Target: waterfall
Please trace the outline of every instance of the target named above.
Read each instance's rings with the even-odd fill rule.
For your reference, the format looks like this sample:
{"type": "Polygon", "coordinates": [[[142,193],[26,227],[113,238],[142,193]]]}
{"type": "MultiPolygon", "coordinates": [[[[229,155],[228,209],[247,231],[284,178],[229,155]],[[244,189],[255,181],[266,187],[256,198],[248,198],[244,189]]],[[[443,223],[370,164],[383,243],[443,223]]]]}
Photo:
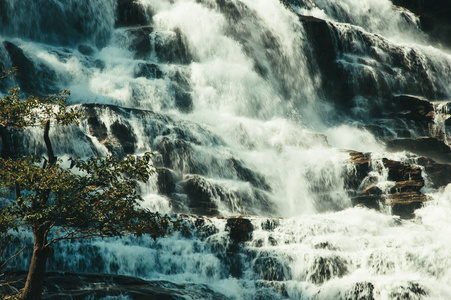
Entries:
{"type": "MultiPolygon", "coordinates": [[[[147,185],[140,185],[144,207],[182,217],[193,233],[189,237],[179,233],[153,242],[150,237],[61,242],[49,264],[49,270],[118,274],[182,284],[196,284],[199,293],[205,286],[228,299],[447,299],[451,297],[450,250],[451,199],[448,101],[451,97],[451,50],[432,41],[422,27],[420,16],[387,0],[293,0],[289,1],[269,0],[60,0],[24,2],[0,0],[0,68],[18,67],[19,73],[15,80],[25,94],[42,95],[69,88],[71,106],[85,115],[78,126],[51,129],[50,135],[58,157],[140,154],[151,150],[157,171],[147,185]],[[252,237],[240,245],[231,240],[226,218],[243,214],[253,225],[252,237]],[[408,192],[425,202],[407,221],[401,218],[395,197],[408,192]],[[393,168],[397,163],[410,172],[409,178],[394,179],[393,168]],[[376,205],[380,209],[367,208],[369,199],[386,199],[376,205]],[[421,175],[416,188],[407,184],[417,173],[421,175]],[[439,146],[431,150],[428,138],[439,146]]],[[[33,128],[12,139],[12,146],[19,154],[45,154],[39,131],[33,128]]],[[[29,249],[13,261],[13,269],[27,269],[29,249]]],[[[0,95],[6,94],[7,86],[0,82],[0,95]]]]}

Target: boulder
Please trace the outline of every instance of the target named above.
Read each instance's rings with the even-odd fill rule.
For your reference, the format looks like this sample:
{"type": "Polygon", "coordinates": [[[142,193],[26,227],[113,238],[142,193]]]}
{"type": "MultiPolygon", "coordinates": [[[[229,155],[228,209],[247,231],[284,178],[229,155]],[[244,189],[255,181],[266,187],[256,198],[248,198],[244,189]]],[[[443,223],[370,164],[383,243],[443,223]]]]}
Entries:
{"type": "Polygon", "coordinates": [[[226,225],[226,229],[229,233],[230,238],[233,242],[238,243],[244,242],[252,240],[252,233],[254,228],[250,220],[240,217],[236,217],[238,218],[228,218],[227,221],[226,225]]]}
{"type": "Polygon", "coordinates": [[[216,188],[212,185],[204,178],[198,175],[187,175],[181,183],[183,188],[185,192],[189,197],[189,201],[188,205],[192,213],[199,215],[212,216],[219,215],[218,207],[214,199],[217,194],[216,188]]]}
{"type": "Polygon", "coordinates": [[[335,277],[342,277],[348,273],[347,264],[346,260],[339,256],[333,255],[334,256],[323,257],[319,256],[312,259],[311,264],[308,268],[307,281],[311,282],[315,284],[321,284],[335,277]]]}
{"type": "Polygon", "coordinates": [[[253,270],[258,276],[264,280],[273,281],[284,281],[292,279],[290,267],[285,264],[275,257],[263,255],[255,259],[253,263],[253,270]]]}
{"type": "Polygon", "coordinates": [[[84,44],[77,46],[77,49],[81,54],[89,56],[94,54],[94,49],[91,47],[87,45],[82,45],[84,44]]]}

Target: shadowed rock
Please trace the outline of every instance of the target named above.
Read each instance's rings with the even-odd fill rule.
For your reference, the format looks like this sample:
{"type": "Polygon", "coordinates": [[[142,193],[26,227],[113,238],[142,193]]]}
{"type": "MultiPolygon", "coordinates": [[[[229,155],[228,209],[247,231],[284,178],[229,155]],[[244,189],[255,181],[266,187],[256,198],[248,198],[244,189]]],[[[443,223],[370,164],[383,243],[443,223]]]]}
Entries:
{"type": "MultiPolygon", "coordinates": [[[[205,285],[201,284],[178,284],[167,281],[159,280],[148,281],[138,278],[118,275],[74,273],[70,272],[47,272],[44,281],[44,292],[43,299],[48,300],[91,299],[93,300],[110,298],[121,299],[125,297],[128,299],[152,299],[159,300],[202,299],[206,298],[211,299],[225,300],[227,298],[221,294],[213,291],[205,285]]],[[[26,272],[18,272],[8,274],[9,284],[0,286],[0,293],[3,295],[14,295],[17,290],[22,288],[26,277],[26,272]]]]}
{"type": "Polygon", "coordinates": [[[138,1],[132,0],[118,0],[117,3],[116,27],[129,26],[138,26],[147,25],[148,21],[145,13],[144,8],[138,1]]]}
{"type": "Polygon", "coordinates": [[[253,226],[249,219],[239,217],[237,218],[231,218],[227,219],[226,228],[226,230],[229,231],[230,239],[236,243],[239,243],[248,241],[253,239],[252,238],[253,226]]]}
{"type": "Polygon", "coordinates": [[[451,163],[451,148],[442,141],[435,138],[429,137],[422,137],[418,138],[396,139],[386,143],[387,150],[392,151],[407,151],[411,152],[420,156],[425,156],[433,159],[440,163],[451,163]]]}
{"type": "MultiPolygon", "coordinates": [[[[394,186],[384,193],[381,189],[373,185],[363,189],[360,193],[356,194],[354,189],[350,191],[352,199],[354,205],[360,204],[372,209],[379,209],[381,203],[386,203],[391,205],[393,214],[401,216],[403,218],[412,218],[415,210],[421,207],[423,203],[429,200],[427,196],[421,193],[421,190],[425,184],[421,168],[413,166],[409,164],[383,158],[382,162],[384,167],[388,169],[388,181],[394,181],[394,186]]],[[[348,173],[347,176],[352,178],[345,181],[351,182],[356,186],[361,184],[369,174],[371,170],[371,159],[369,154],[365,154],[358,152],[350,152],[351,161],[355,166],[358,171],[360,167],[360,172],[348,173]]]]}

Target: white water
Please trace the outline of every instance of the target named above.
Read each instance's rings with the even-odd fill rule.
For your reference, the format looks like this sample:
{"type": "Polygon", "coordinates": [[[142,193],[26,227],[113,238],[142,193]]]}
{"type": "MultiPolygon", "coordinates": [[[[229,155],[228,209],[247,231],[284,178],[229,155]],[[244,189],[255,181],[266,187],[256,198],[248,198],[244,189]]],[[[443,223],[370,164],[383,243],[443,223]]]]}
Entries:
{"type": "MultiPolygon", "coordinates": [[[[451,190],[431,191],[433,200],[425,207],[416,211],[416,219],[405,221],[385,213],[353,206],[344,186],[343,174],[349,167],[347,149],[373,153],[376,158],[386,157],[407,160],[405,153],[384,154],[384,145],[369,132],[350,124],[339,124],[340,116],[322,96],[321,75],[309,65],[314,59],[303,28],[296,15],[283,7],[278,0],[232,0],[240,17],[226,15],[216,1],[179,0],[175,1],[139,0],[152,19],[151,52],[146,58],[135,58],[129,47],[130,37],[126,28],[114,28],[113,1],[90,1],[86,5],[87,9],[69,13],[90,15],[85,33],[68,41],[57,32],[47,35],[40,22],[42,3],[37,3],[29,19],[21,15],[27,9],[14,6],[19,13],[17,19],[0,39],[14,41],[32,61],[39,63],[56,72],[57,86],[71,90],[73,103],[98,103],[150,110],[159,114],[159,119],[143,119],[132,114],[126,119],[106,110],[99,118],[108,127],[116,121],[130,124],[138,140],[135,152],[155,151],[164,129],[180,129],[194,142],[189,144],[193,151],[187,154],[175,154],[173,169],[178,176],[194,173],[192,165],[206,168],[202,175],[211,183],[219,184],[228,192],[243,192],[254,201],[258,199],[249,183],[239,179],[227,161],[237,157],[249,168],[262,176],[270,186],[269,197],[273,210],[269,211],[257,203],[245,204],[240,198],[231,204],[219,203],[221,215],[250,214],[255,230],[251,240],[237,254],[244,273],[238,278],[231,276],[222,257],[231,255],[227,250],[230,241],[224,229],[226,220],[210,219],[218,232],[206,238],[185,238],[179,235],[154,242],[149,239],[95,240],[92,245],[103,266],[84,264],[83,244],[62,244],[60,249],[67,257],[56,258],[52,268],[89,272],[115,273],[183,283],[187,282],[202,283],[233,299],[252,299],[260,293],[265,298],[318,299],[351,299],[355,283],[372,283],[375,299],[391,299],[409,294],[409,299],[451,299],[451,229],[451,190]],[[179,30],[192,57],[188,63],[169,62],[159,58],[155,51],[155,39],[175,39],[179,30]],[[189,82],[193,109],[187,113],[178,111],[173,89],[176,73],[189,82]],[[265,278],[262,261],[271,256],[282,267],[284,276],[280,281],[265,278]],[[139,63],[156,63],[166,76],[156,79],[134,76],[139,63]],[[267,217],[283,217],[273,232],[260,227],[267,217]],[[80,44],[92,45],[94,52],[91,56],[82,55],[75,47],[80,44]],[[427,294],[419,296],[407,288],[416,284],[427,294]]],[[[394,8],[388,0],[367,1],[319,1],[308,1],[296,8],[300,13],[326,19],[336,28],[346,53],[340,58],[343,65],[355,71],[356,85],[364,72],[375,74],[384,66],[392,67],[392,73],[383,74],[390,91],[408,92],[409,80],[415,77],[415,71],[406,72],[392,65],[391,53],[399,50],[408,61],[413,50],[418,54],[418,62],[426,71],[433,93],[451,96],[451,56],[446,51],[427,46],[425,38],[418,31],[416,18],[412,14],[394,8]],[[363,37],[370,39],[379,61],[369,54],[363,37]]],[[[67,147],[69,139],[54,131],[58,152],[85,156],[108,153],[106,147],[94,137],[92,145],[85,143],[67,147]]],[[[144,206],[166,213],[172,213],[170,199],[157,193],[154,180],[144,188],[144,206]]],[[[374,174],[382,190],[390,185],[383,168],[374,174]]],[[[356,115],[357,120],[365,119],[369,108],[362,104],[356,115]]],[[[78,128],[69,129],[89,136],[88,124],[84,122],[78,128]]],[[[55,1],[63,11],[78,1],[55,1]]],[[[177,134],[171,133],[170,140],[178,140],[177,134]]],[[[8,5],[20,5],[13,1],[7,1],[8,5]]]]}

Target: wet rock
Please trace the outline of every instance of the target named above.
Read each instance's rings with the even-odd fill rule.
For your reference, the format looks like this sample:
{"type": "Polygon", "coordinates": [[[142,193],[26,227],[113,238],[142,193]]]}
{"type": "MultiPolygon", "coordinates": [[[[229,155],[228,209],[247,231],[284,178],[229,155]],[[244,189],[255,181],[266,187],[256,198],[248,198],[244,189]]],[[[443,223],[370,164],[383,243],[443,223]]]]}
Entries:
{"type": "Polygon", "coordinates": [[[94,49],[87,45],[79,45],[77,48],[77,49],[81,54],[89,56],[94,54],[94,49]]]}
{"type": "MultiPolygon", "coordinates": [[[[415,210],[421,207],[423,203],[429,200],[427,196],[421,193],[421,190],[425,184],[421,168],[413,166],[409,164],[383,158],[382,162],[384,167],[388,169],[388,180],[395,182],[394,186],[389,190],[387,195],[379,188],[373,185],[366,188],[357,194],[352,190],[349,192],[354,205],[363,205],[369,208],[380,209],[381,203],[387,203],[391,205],[393,214],[406,218],[412,218],[415,210]]],[[[368,164],[368,167],[364,167],[360,173],[355,172],[356,176],[355,180],[347,179],[346,182],[352,182],[356,186],[360,186],[363,181],[369,174],[371,160],[368,155],[366,156],[359,152],[350,152],[351,160],[356,166],[357,171],[358,166],[368,164]]],[[[354,174],[348,172],[347,176],[354,174]]]]}
{"type": "Polygon", "coordinates": [[[200,163],[197,162],[191,143],[187,141],[180,139],[174,139],[167,137],[163,137],[156,146],[156,150],[161,154],[163,166],[174,170],[182,173],[203,174],[207,172],[206,167],[200,163]]]}
{"type": "Polygon", "coordinates": [[[227,231],[229,231],[229,235],[231,240],[236,243],[239,243],[248,241],[252,239],[253,226],[249,219],[239,217],[237,218],[231,218],[227,219],[226,228],[227,231]]]}
{"type": "Polygon", "coordinates": [[[358,189],[361,183],[367,176],[370,170],[371,157],[370,153],[365,153],[354,151],[349,151],[350,160],[353,164],[354,168],[347,171],[345,178],[344,177],[345,182],[345,186],[347,189],[356,190],[358,189]]]}
{"type": "Polygon", "coordinates": [[[21,48],[8,41],[4,41],[3,44],[10,57],[12,66],[17,67],[18,73],[16,77],[22,90],[27,93],[42,96],[56,92],[57,91],[53,88],[56,75],[52,70],[43,65],[35,65],[30,58],[27,57],[21,48]]]}
{"type": "Polygon", "coordinates": [[[117,3],[116,27],[129,26],[138,26],[147,25],[148,22],[144,8],[138,1],[132,0],[118,0],[117,3]]]}
{"type": "Polygon", "coordinates": [[[233,167],[236,171],[237,175],[238,178],[244,181],[250,182],[253,186],[260,188],[264,190],[271,190],[270,186],[269,185],[266,181],[264,177],[259,174],[256,173],[250,169],[245,166],[243,162],[235,158],[232,158],[228,161],[230,161],[233,167]]]}
{"type": "Polygon", "coordinates": [[[219,215],[218,207],[213,199],[215,194],[215,187],[208,183],[208,181],[202,177],[198,175],[187,175],[181,183],[185,192],[189,198],[189,203],[188,205],[194,214],[209,216],[219,215]]]}
{"type": "Polygon", "coordinates": [[[451,183],[451,164],[440,164],[429,158],[424,157],[420,157],[417,162],[420,165],[424,167],[426,172],[428,175],[430,180],[435,188],[443,187],[451,183]]]}
{"type": "Polygon", "coordinates": [[[328,242],[321,242],[319,243],[314,245],[313,248],[316,249],[324,249],[334,251],[338,250],[337,249],[335,246],[328,242]]]}
{"type": "Polygon", "coordinates": [[[451,14],[451,3],[446,0],[437,0],[433,1],[423,0],[391,0],[396,5],[404,7],[410,10],[419,16],[422,30],[430,35],[433,41],[444,44],[449,47],[451,46],[451,21],[449,17],[451,14]]]}
{"type": "Polygon", "coordinates": [[[425,289],[424,287],[423,287],[419,284],[415,282],[408,282],[407,284],[399,286],[400,287],[394,288],[394,290],[389,297],[392,299],[407,299],[405,300],[414,299],[421,299],[425,298],[428,294],[425,289]]]}
{"type": "Polygon", "coordinates": [[[388,180],[397,182],[404,181],[422,181],[424,186],[424,181],[421,174],[421,168],[412,166],[408,164],[384,158],[382,161],[384,165],[388,170],[388,180]]]}
{"type": "Polygon", "coordinates": [[[205,218],[197,218],[194,223],[194,225],[197,231],[196,234],[200,239],[205,239],[219,232],[219,229],[215,226],[212,223],[209,219],[205,218]]]}
{"type": "Polygon", "coordinates": [[[429,200],[427,196],[419,192],[402,192],[398,193],[390,194],[389,198],[391,201],[392,213],[406,219],[413,218],[415,210],[421,208],[423,203],[429,200]]]}
{"type": "Polygon", "coordinates": [[[310,16],[299,15],[299,18],[305,29],[311,45],[316,56],[315,67],[319,69],[325,79],[323,81],[323,87],[329,98],[339,105],[349,102],[353,97],[349,84],[347,82],[347,76],[342,67],[335,62],[338,56],[335,38],[335,34],[327,21],[310,16]]]}
{"type": "Polygon", "coordinates": [[[354,197],[352,197],[352,201],[354,205],[359,205],[357,204],[363,205],[366,207],[374,209],[380,209],[380,205],[384,202],[383,193],[381,189],[376,186],[372,185],[367,188],[363,190],[360,194],[354,197]]]}
{"type": "MultiPolygon", "coordinates": [[[[389,103],[391,104],[391,112],[389,117],[394,118],[398,118],[406,124],[408,130],[412,130],[418,134],[423,135],[429,135],[429,130],[434,123],[434,105],[426,99],[410,95],[395,95],[389,103]]],[[[411,137],[410,131],[403,137],[411,137]]],[[[395,128],[399,126],[392,126],[395,128]]],[[[398,135],[399,137],[403,135],[398,135]]]]}
{"type": "MultiPolygon", "coordinates": [[[[51,300],[88,299],[97,300],[108,298],[147,299],[166,299],[170,300],[189,299],[205,299],[203,298],[223,300],[228,299],[223,295],[213,291],[205,285],[199,284],[176,284],[168,281],[158,280],[148,281],[133,277],[119,275],[75,273],[69,272],[47,272],[44,281],[44,287],[45,293],[42,299],[51,300]]],[[[16,290],[23,288],[23,283],[26,278],[26,272],[17,272],[8,274],[8,278],[11,283],[7,285],[2,285],[0,292],[7,295],[14,295],[16,290]]]]}
{"type": "Polygon", "coordinates": [[[159,194],[161,194],[169,196],[173,193],[175,192],[176,182],[176,177],[174,173],[170,169],[158,167],[156,170],[158,178],[157,181],[158,190],[159,194]]]}
{"type": "Polygon", "coordinates": [[[137,138],[130,125],[122,124],[117,121],[112,124],[110,128],[112,135],[113,135],[117,138],[123,149],[125,154],[133,154],[135,151],[137,140],[137,138]]]}
{"type": "Polygon", "coordinates": [[[328,257],[315,257],[312,262],[307,273],[307,280],[315,284],[321,284],[329,280],[334,277],[341,277],[347,274],[348,270],[347,271],[346,261],[342,258],[338,256],[332,256],[328,257]]]}
{"type": "Polygon", "coordinates": [[[373,300],[375,299],[373,294],[374,290],[374,285],[370,282],[358,282],[347,292],[344,298],[344,299],[349,300],[373,300]]]}
{"type": "Polygon", "coordinates": [[[171,32],[157,32],[155,35],[155,51],[160,61],[165,62],[181,64],[186,64],[191,62],[192,57],[189,51],[188,44],[182,34],[181,30],[177,28],[171,32]]]}
{"type": "Polygon", "coordinates": [[[269,256],[263,256],[257,258],[253,263],[253,270],[258,276],[264,280],[273,281],[283,281],[291,279],[291,271],[289,267],[281,262],[278,258],[269,256]]]}
{"type": "Polygon", "coordinates": [[[271,236],[269,236],[268,239],[268,244],[272,246],[277,246],[278,244],[277,240],[273,237],[271,236]]]}
{"type": "Polygon", "coordinates": [[[280,225],[279,221],[275,219],[269,219],[267,220],[262,222],[261,225],[262,229],[268,231],[272,231],[280,225]]]}
{"type": "Polygon", "coordinates": [[[151,52],[152,48],[151,46],[150,35],[153,31],[153,27],[149,26],[144,26],[140,27],[136,27],[127,29],[125,33],[128,37],[127,41],[127,45],[130,51],[133,51],[135,59],[140,59],[145,60],[151,52]]]}
{"type": "Polygon", "coordinates": [[[192,111],[193,107],[193,100],[191,95],[192,91],[189,81],[188,75],[184,74],[179,70],[171,77],[172,87],[172,91],[174,96],[175,102],[176,107],[182,112],[188,113],[192,111]]]}
{"type": "Polygon", "coordinates": [[[89,134],[95,137],[101,142],[104,141],[108,136],[108,131],[106,125],[101,121],[100,120],[98,115],[93,106],[89,107],[85,107],[87,108],[84,110],[84,115],[87,120],[89,128],[89,134]]]}
{"type": "Polygon", "coordinates": [[[387,150],[392,151],[407,151],[411,152],[420,156],[425,156],[433,159],[440,163],[451,163],[451,148],[442,141],[435,138],[429,137],[422,137],[418,138],[402,139],[397,139],[390,141],[386,143],[387,150]]]}
{"type": "Polygon", "coordinates": [[[144,77],[150,79],[159,79],[163,78],[163,73],[157,65],[149,63],[138,63],[134,71],[135,71],[135,77],[144,77]]]}
{"type": "Polygon", "coordinates": [[[368,208],[379,210],[381,207],[381,203],[385,202],[384,201],[384,199],[382,196],[378,195],[359,195],[351,198],[352,202],[354,206],[358,205],[362,205],[368,208]]]}

